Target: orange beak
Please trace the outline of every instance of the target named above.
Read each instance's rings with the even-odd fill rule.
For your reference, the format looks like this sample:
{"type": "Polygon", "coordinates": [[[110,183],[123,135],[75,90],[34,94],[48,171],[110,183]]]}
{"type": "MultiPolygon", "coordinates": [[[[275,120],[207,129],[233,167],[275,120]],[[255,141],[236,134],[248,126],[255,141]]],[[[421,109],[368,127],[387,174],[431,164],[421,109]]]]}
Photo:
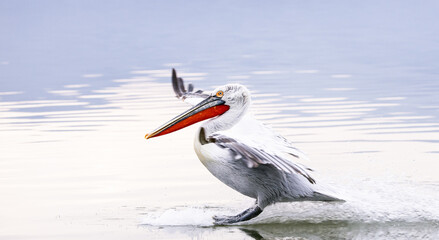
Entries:
{"type": "Polygon", "coordinates": [[[147,139],[167,134],[181,129],[201,121],[218,116],[226,112],[230,107],[224,104],[226,103],[220,98],[215,96],[211,96],[209,97],[190,109],[184,112],[176,117],[150,133],[145,135],[146,140],[147,139]]]}

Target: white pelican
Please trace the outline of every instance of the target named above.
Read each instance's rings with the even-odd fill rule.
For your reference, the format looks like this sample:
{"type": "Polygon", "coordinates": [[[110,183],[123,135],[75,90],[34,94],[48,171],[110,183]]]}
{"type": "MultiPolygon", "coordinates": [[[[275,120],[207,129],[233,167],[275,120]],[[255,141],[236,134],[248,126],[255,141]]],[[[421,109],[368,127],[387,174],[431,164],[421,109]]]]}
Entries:
{"type": "Polygon", "coordinates": [[[235,216],[214,216],[215,224],[221,225],[234,223],[251,219],[259,215],[265,207],[276,202],[293,201],[336,201],[340,199],[324,192],[323,188],[309,174],[310,169],[302,165],[292,162],[296,158],[305,158],[305,155],[296,148],[292,146],[290,142],[253,118],[248,112],[251,100],[249,91],[244,86],[237,84],[228,84],[217,88],[210,95],[200,91],[194,91],[191,83],[186,90],[182,79],[177,77],[175,69],[172,71],[172,81],[174,90],[178,98],[194,106],[145,136],[146,139],[167,134],[201,121],[210,119],[202,124],[196,133],[194,146],[196,154],[202,163],[214,176],[233,189],[249,197],[256,199],[255,205],[235,216]]]}

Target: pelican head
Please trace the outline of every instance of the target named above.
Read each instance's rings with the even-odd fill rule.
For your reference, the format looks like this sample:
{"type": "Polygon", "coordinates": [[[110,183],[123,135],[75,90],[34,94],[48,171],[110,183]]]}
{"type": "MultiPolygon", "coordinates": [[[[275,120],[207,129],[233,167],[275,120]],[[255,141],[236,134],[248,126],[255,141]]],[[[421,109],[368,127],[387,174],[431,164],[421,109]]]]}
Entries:
{"type": "Polygon", "coordinates": [[[163,135],[176,131],[201,121],[211,119],[202,126],[210,133],[228,129],[238,122],[247,111],[250,104],[250,93],[245,86],[238,84],[228,84],[217,88],[205,99],[193,107],[177,116],[152,132],[145,135],[146,139],[163,135]]]}

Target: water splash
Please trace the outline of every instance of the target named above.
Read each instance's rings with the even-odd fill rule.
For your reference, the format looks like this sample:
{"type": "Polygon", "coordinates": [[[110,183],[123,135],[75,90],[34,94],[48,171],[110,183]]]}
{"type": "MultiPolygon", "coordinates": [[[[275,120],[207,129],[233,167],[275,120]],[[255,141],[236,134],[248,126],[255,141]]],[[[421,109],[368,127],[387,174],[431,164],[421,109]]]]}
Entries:
{"type": "MultiPolygon", "coordinates": [[[[427,223],[439,226],[439,191],[439,185],[421,184],[410,182],[398,182],[369,180],[365,179],[361,181],[351,181],[346,187],[342,194],[346,202],[302,202],[280,203],[267,207],[261,215],[256,218],[237,225],[284,224],[300,224],[307,223],[318,224],[332,222],[343,222],[351,224],[363,224],[394,223],[402,224],[419,223],[427,223]]],[[[206,206],[189,206],[149,211],[141,221],[142,224],[154,226],[213,226],[212,215],[233,215],[243,210],[235,204],[226,208],[206,206]]]]}

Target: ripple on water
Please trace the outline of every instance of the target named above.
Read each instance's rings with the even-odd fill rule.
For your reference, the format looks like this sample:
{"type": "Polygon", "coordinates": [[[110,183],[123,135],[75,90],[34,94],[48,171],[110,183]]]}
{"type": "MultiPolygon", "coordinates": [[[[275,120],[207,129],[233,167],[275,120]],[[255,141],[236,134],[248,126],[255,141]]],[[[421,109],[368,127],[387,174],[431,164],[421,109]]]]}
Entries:
{"type": "Polygon", "coordinates": [[[418,239],[421,235],[423,239],[436,239],[439,235],[439,207],[437,203],[438,195],[438,185],[430,189],[427,185],[421,186],[409,183],[372,182],[367,180],[356,185],[351,184],[349,189],[345,191],[347,202],[341,203],[302,202],[294,203],[280,203],[266,208],[261,215],[250,221],[225,227],[214,227],[212,216],[217,215],[233,215],[243,210],[235,207],[214,208],[210,207],[188,206],[165,209],[146,210],[146,215],[142,215],[141,224],[144,228],[156,228],[168,233],[183,232],[191,236],[204,236],[209,234],[224,235],[238,229],[251,239],[263,239],[304,238],[308,238],[343,239],[418,239]],[[346,196],[352,193],[354,196],[346,196]]]}
{"type": "MultiPolygon", "coordinates": [[[[268,207],[258,218],[233,227],[249,236],[316,236],[320,235],[348,238],[359,236],[374,238],[383,232],[410,235],[416,231],[427,234],[436,234],[439,220],[438,185],[424,185],[417,181],[396,181],[389,178],[375,177],[387,174],[397,175],[404,171],[408,171],[407,175],[437,181],[437,174],[431,164],[437,154],[434,147],[438,140],[436,116],[405,110],[401,101],[411,101],[403,96],[375,97],[369,99],[357,98],[352,89],[334,88],[320,94],[306,92],[300,95],[292,96],[255,89],[253,108],[256,116],[299,145],[302,150],[312,154],[310,164],[314,164],[313,169],[327,171],[323,174],[334,178],[333,183],[340,188],[346,203],[321,203],[317,202],[283,203],[268,207]],[[332,94],[325,95],[325,92],[337,92],[336,97],[332,94]],[[363,176],[370,176],[373,181],[363,176]]],[[[173,176],[168,176],[170,183],[180,181],[179,177],[186,176],[177,166],[188,168],[188,162],[182,163],[180,158],[194,158],[192,149],[182,150],[172,157],[164,156],[162,150],[169,141],[180,144],[186,143],[187,139],[180,132],[167,140],[152,142],[144,146],[144,133],[186,109],[186,105],[173,98],[172,89],[169,82],[163,83],[158,79],[170,74],[169,70],[136,70],[131,78],[113,80],[115,86],[99,89],[88,89],[87,94],[81,90],[89,85],[67,85],[62,89],[51,91],[59,97],[69,97],[69,100],[5,101],[0,103],[0,130],[9,140],[2,145],[10,150],[22,143],[32,147],[34,154],[47,157],[48,153],[43,149],[55,149],[60,155],[74,146],[79,149],[90,149],[90,141],[96,148],[92,149],[97,158],[80,158],[58,164],[58,160],[47,160],[55,172],[64,173],[63,165],[69,166],[73,162],[82,164],[86,170],[98,160],[102,163],[93,167],[104,172],[113,172],[132,177],[122,183],[127,185],[113,194],[123,197],[126,186],[133,186],[131,193],[140,194],[132,199],[158,199],[167,194],[168,188],[154,187],[155,183],[164,181],[162,171],[151,167],[154,163],[163,168],[160,161],[146,162],[142,158],[146,148],[150,159],[162,159],[173,176]],[[132,162],[139,165],[128,166],[124,161],[128,153],[132,162]],[[100,160],[100,156],[106,156],[105,160],[100,160]]],[[[186,205],[182,207],[166,207],[162,204],[152,204],[152,208],[140,208],[135,211],[142,216],[140,222],[144,227],[163,228],[189,228],[193,231],[221,231],[230,231],[213,228],[196,228],[213,226],[212,215],[233,215],[243,210],[246,206],[228,202],[213,202],[208,205],[186,205]]],[[[198,194],[208,196],[212,193],[210,185],[199,186],[209,178],[195,176],[198,194]]],[[[13,159],[30,157],[23,153],[18,158],[16,152],[6,151],[4,155],[13,159]]],[[[193,189],[184,181],[175,194],[193,189]]],[[[23,182],[33,178],[35,173],[31,167],[26,172],[23,182]]],[[[190,73],[185,75],[194,79],[206,77],[206,73],[190,73]]],[[[242,72],[235,76],[248,76],[250,72],[242,72]]],[[[104,182],[109,181],[105,178],[95,177],[104,182]]],[[[267,72],[254,75],[277,74],[267,72]]],[[[222,196],[226,200],[235,195],[222,196]]],[[[183,197],[180,202],[188,200],[183,197]]],[[[247,81],[246,77],[239,80],[247,81]]]]}

